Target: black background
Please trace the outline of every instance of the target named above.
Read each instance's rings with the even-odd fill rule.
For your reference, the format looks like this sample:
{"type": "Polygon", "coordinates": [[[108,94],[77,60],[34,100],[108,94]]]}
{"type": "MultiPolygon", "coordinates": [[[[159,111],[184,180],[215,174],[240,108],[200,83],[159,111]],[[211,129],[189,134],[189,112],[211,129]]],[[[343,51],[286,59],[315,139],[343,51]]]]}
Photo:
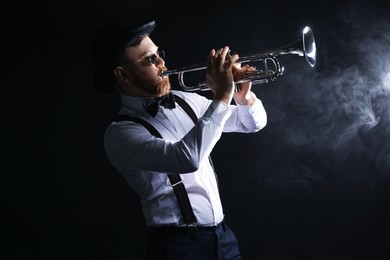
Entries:
{"type": "Polygon", "coordinates": [[[209,50],[227,45],[240,55],[284,46],[298,39],[304,26],[308,25],[313,29],[318,49],[318,63],[313,69],[299,56],[282,56],[279,61],[285,66],[285,73],[277,80],[267,84],[254,86],[253,90],[263,102],[268,114],[268,125],[260,132],[253,134],[224,134],[212,154],[218,172],[226,220],[239,238],[243,259],[389,259],[390,147],[390,27],[389,4],[384,1],[247,1],[225,2],[147,1],[46,1],[25,3],[4,1],[1,7],[1,109],[3,150],[0,181],[2,214],[0,259],[142,259],[146,238],[144,222],[139,203],[120,175],[110,166],[103,151],[102,138],[105,127],[119,107],[117,94],[103,95],[94,90],[91,79],[92,67],[88,52],[89,44],[98,28],[113,17],[139,18],[154,17],[158,23],[152,39],[167,53],[166,62],[169,69],[204,61],[209,50]]]}

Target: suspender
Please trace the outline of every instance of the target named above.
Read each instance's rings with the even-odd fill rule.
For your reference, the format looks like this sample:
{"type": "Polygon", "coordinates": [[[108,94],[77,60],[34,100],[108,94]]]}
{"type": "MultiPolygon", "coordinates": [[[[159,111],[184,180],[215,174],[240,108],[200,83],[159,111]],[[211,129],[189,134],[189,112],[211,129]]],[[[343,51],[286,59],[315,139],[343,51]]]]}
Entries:
{"type": "Polygon", "coordinates": [[[181,106],[190,117],[194,123],[195,124],[197,123],[198,119],[194,111],[193,110],[186,101],[185,101],[180,97],[176,95],[174,95],[175,97],[175,102],[179,103],[180,108],[181,106]]]}
{"type": "MultiPolygon", "coordinates": [[[[193,121],[195,125],[197,121],[198,121],[198,119],[192,108],[191,108],[187,102],[186,102],[180,97],[176,95],[173,96],[175,96],[175,100],[186,112],[190,117],[193,121]]],[[[209,156],[209,161],[213,169],[214,173],[217,183],[218,187],[219,185],[218,178],[216,172],[215,173],[215,168],[212,161],[211,156],[209,156]]]]}
{"type": "MultiPolygon", "coordinates": [[[[168,174],[168,177],[171,183],[172,188],[179,203],[179,206],[183,215],[184,220],[187,225],[196,225],[196,218],[194,214],[184,185],[179,174],[168,174]]],[[[119,115],[112,121],[121,121],[125,120],[132,121],[138,123],[142,125],[152,134],[157,137],[162,139],[161,135],[152,125],[145,121],[141,119],[128,116],[124,115],[119,115]]]]}
{"type": "MultiPolygon", "coordinates": [[[[174,192],[179,204],[184,220],[187,225],[187,227],[191,228],[191,231],[195,228],[197,221],[192,209],[184,184],[181,179],[180,174],[167,174],[174,192]]],[[[149,123],[139,118],[132,117],[124,115],[117,115],[112,121],[114,122],[127,120],[135,122],[140,124],[144,126],[150,133],[159,138],[162,138],[161,134],[149,123]]],[[[179,105],[190,117],[195,124],[198,120],[197,116],[187,102],[180,97],[175,94],[175,100],[179,105]]],[[[210,162],[214,170],[214,168],[211,159],[211,157],[209,157],[210,162]]],[[[194,232],[191,232],[190,235],[194,235],[194,232]]],[[[217,179],[217,175],[215,174],[215,175],[217,179]]]]}

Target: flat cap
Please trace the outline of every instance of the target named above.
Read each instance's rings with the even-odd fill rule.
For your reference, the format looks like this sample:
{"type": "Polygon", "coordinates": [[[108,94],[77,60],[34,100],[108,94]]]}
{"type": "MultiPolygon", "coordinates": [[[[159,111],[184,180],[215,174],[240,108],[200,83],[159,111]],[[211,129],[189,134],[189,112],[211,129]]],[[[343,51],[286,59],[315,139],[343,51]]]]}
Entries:
{"type": "Polygon", "coordinates": [[[150,20],[145,23],[140,24],[128,23],[121,21],[115,21],[108,24],[100,29],[92,41],[90,48],[90,56],[94,64],[93,73],[93,78],[94,84],[97,90],[102,93],[111,93],[115,91],[114,84],[114,78],[113,69],[124,49],[128,47],[136,41],[141,36],[145,34],[151,35],[155,27],[155,20],[150,20]]]}

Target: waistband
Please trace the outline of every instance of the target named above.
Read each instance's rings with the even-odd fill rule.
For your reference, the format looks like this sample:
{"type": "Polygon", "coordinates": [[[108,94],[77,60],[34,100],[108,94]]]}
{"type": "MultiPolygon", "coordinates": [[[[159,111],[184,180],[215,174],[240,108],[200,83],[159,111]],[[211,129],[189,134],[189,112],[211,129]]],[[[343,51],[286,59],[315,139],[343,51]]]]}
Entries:
{"type": "Polygon", "coordinates": [[[162,233],[167,233],[165,234],[174,233],[188,233],[190,229],[191,230],[195,230],[196,232],[209,231],[214,231],[220,228],[224,228],[225,230],[225,225],[224,221],[221,221],[220,223],[214,226],[203,226],[185,227],[165,226],[159,226],[149,227],[149,229],[151,232],[162,233]]]}

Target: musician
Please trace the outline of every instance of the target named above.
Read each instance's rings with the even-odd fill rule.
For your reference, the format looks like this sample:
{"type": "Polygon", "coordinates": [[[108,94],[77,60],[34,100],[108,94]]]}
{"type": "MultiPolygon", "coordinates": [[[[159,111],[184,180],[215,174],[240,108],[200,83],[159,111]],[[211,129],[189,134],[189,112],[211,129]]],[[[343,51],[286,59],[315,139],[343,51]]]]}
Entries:
{"type": "Polygon", "coordinates": [[[251,90],[251,82],[242,83],[238,92],[234,82],[246,73],[250,73],[255,68],[248,66],[241,66],[235,62],[239,59],[237,54],[230,56],[228,46],[216,50],[211,49],[206,60],[207,68],[205,72],[206,82],[214,97],[209,99],[194,92],[171,90],[169,77],[161,75],[166,69],[163,51],[155,44],[151,37],[156,25],[154,19],[134,25],[114,22],[101,29],[97,34],[91,46],[91,56],[94,63],[94,82],[97,89],[103,93],[120,92],[122,106],[116,119],[108,125],[104,138],[105,151],[110,162],[124,177],[130,186],[138,195],[141,202],[146,224],[150,231],[147,255],[147,259],[203,259],[241,259],[239,246],[235,236],[224,220],[225,215],[221,202],[217,180],[209,155],[224,132],[254,133],[265,127],[267,120],[266,112],[261,102],[251,90]],[[189,199],[190,211],[185,212],[176,193],[178,187],[185,191],[189,199]],[[193,122],[189,109],[197,117],[193,122]],[[172,181],[169,177],[180,177],[178,181],[172,181]],[[186,107],[183,102],[190,105],[186,107]]]}

